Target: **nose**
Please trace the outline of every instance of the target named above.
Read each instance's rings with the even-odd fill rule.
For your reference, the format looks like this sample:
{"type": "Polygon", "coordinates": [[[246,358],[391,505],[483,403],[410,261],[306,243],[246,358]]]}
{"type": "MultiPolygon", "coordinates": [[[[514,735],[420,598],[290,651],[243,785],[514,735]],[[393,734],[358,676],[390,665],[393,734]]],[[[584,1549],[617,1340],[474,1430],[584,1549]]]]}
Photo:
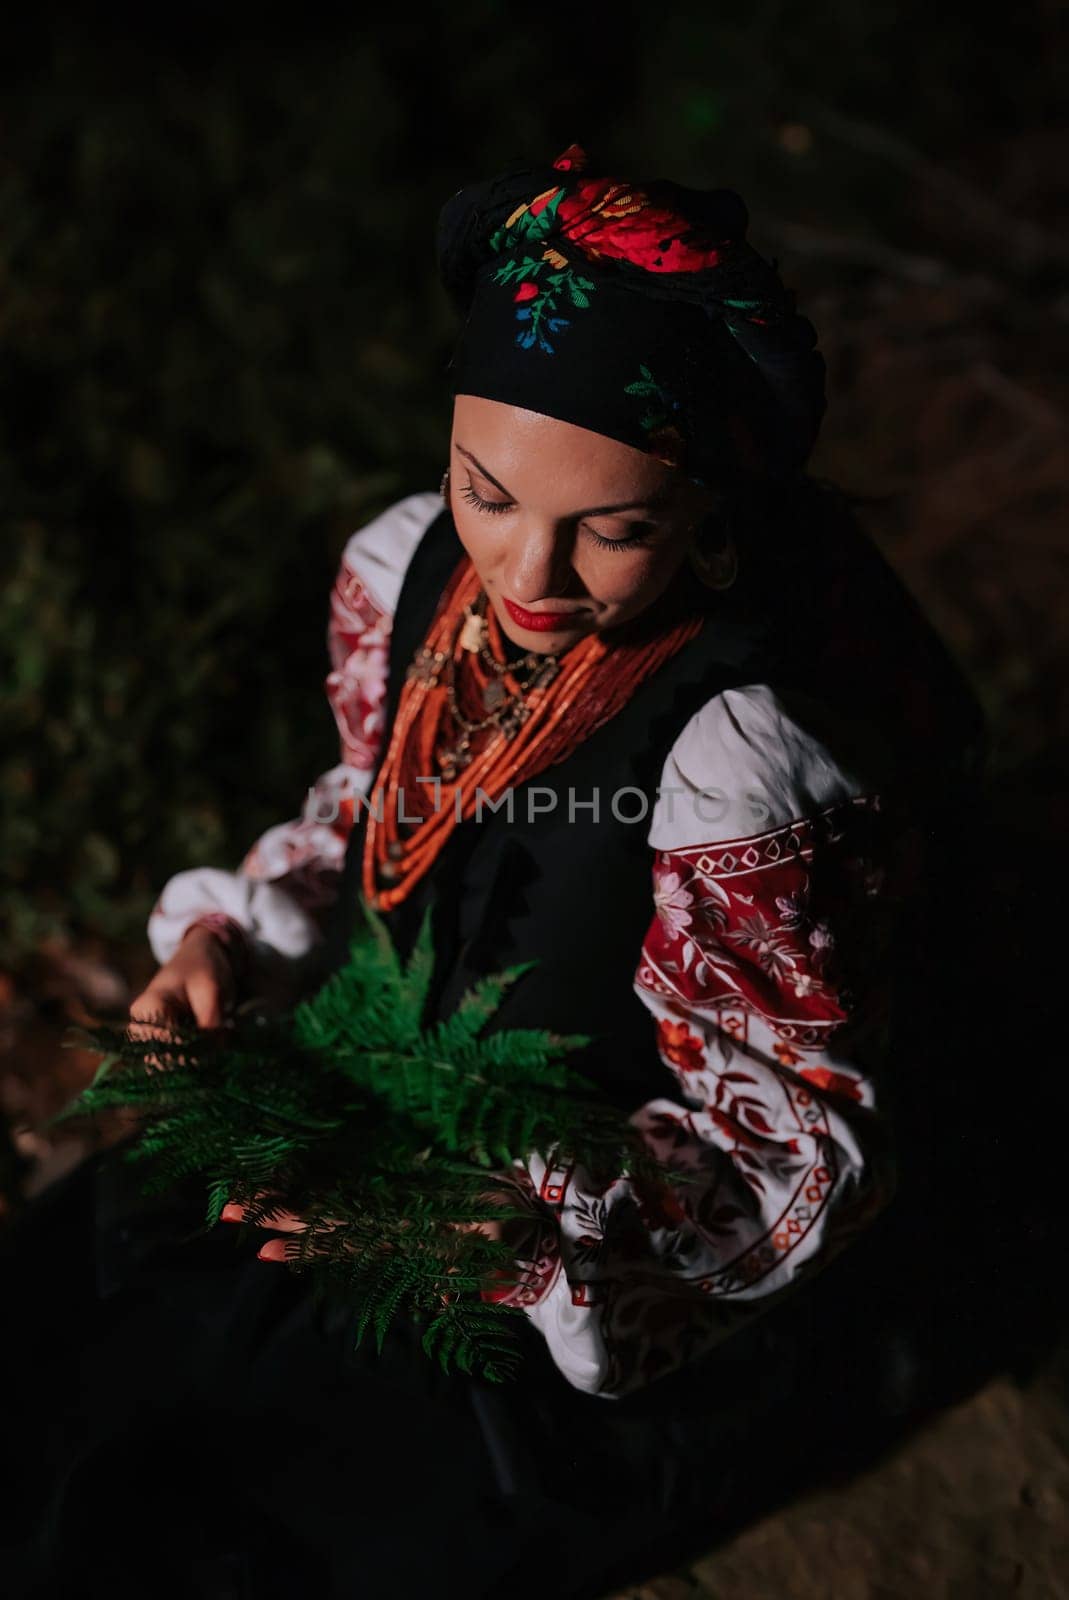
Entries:
{"type": "Polygon", "coordinates": [[[521,604],[528,605],[552,598],[563,597],[574,585],[576,575],[572,566],[573,537],[564,526],[552,523],[538,523],[528,520],[510,531],[509,547],[502,570],[506,595],[521,604]]]}

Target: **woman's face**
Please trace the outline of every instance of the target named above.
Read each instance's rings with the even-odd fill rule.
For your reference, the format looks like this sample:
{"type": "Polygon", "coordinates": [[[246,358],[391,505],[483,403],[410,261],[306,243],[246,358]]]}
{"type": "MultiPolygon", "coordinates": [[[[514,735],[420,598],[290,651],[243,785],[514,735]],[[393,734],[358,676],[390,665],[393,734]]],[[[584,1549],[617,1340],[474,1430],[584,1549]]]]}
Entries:
{"type": "Polygon", "coordinates": [[[450,503],[458,534],[476,570],[504,633],[516,644],[529,651],[563,651],[587,634],[617,627],[640,613],[663,593],[682,563],[693,527],[717,505],[716,495],[690,482],[684,474],[620,442],[542,414],[474,396],[456,396],[450,459],[450,503]]]}

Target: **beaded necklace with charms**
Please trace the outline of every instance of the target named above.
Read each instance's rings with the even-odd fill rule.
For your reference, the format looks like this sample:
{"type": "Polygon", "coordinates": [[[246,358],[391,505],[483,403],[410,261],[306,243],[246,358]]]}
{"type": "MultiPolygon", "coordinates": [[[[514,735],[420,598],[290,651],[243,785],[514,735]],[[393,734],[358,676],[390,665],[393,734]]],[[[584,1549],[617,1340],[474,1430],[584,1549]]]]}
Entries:
{"type": "Polygon", "coordinates": [[[506,660],[500,627],[469,558],[463,559],[450,579],[425,639],[406,672],[388,745],[368,806],[362,865],[362,890],[369,903],[382,912],[401,902],[436,860],[457,825],[499,801],[507,790],[562,760],[624,705],[640,682],[702,629],[705,615],[691,611],[645,637],[613,643],[592,633],[561,654],[530,652],[514,664],[506,660]]]}
{"type": "MultiPolygon", "coordinates": [[[[487,714],[476,718],[467,716],[461,705],[463,686],[458,683],[458,659],[451,653],[442,666],[449,714],[458,731],[453,743],[443,743],[435,753],[442,777],[451,782],[473,757],[473,738],[484,730],[496,728],[505,740],[512,740],[532,712],[527,697],[537,688],[550,684],[560,671],[558,654],[529,652],[517,664],[496,658],[489,644],[490,630],[487,621],[487,596],[483,591],[463,608],[465,618],[458,638],[461,651],[477,657],[477,662],[470,661],[472,686],[487,714]]],[[[494,618],[495,642],[500,648],[500,635],[494,618]]]]}

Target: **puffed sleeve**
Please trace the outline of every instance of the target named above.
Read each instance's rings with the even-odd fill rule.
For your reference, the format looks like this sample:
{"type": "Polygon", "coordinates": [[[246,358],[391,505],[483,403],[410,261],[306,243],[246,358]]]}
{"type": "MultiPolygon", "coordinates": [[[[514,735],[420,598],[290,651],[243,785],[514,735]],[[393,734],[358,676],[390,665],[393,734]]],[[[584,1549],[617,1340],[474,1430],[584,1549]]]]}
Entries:
{"type": "Polygon", "coordinates": [[[239,969],[267,954],[296,962],[321,943],[326,915],[338,891],[348,838],[360,798],[367,795],[381,744],[392,620],[404,575],[417,544],[443,506],[437,493],[407,496],[350,537],[344,549],[330,599],[327,639],[330,668],[324,685],[340,738],[339,761],[309,784],[298,817],[269,827],[251,846],[235,870],[203,865],[179,872],[166,882],[148,919],[148,939],[159,963],[167,961],[190,926],[201,921],[217,928],[229,942],[239,969]]]}
{"type": "Polygon", "coordinates": [[[542,1332],[556,1365],[576,1388],[609,1397],[637,1389],[703,1353],[815,1272],[880,1211],[894,1191],[895,1162],[882,1095],[891,997],[890,962],[894,915],[915,876],[917,833],[900,821],[892,827],[881,788],[879,752],[864,729],[849,733],[761,684],[721,692],[690,719],[668,757],[650,827],[653,914],[636,964],[635,989],[654,1019],[665,1092],[636,1109],[630,1119],[657,1156],[689,1180],[653,1193],[624,1174],[597,1188],[583,1169],[549,1170],[539,1155],[528,1160],[523,1178],[540,1221],[540,1236],[525,1258],[520,1286],[492,1296],[521,1306],[542,1332]]]}

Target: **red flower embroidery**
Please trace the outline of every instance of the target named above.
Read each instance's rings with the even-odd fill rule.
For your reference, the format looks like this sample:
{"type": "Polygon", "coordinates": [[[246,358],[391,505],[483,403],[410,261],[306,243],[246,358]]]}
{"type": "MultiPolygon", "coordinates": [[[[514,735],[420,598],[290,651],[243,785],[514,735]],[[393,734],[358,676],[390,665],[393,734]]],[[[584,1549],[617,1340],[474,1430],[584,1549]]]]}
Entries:
{"type": "Polygon", "coordinates": [[[572,143],[567,148],[553,163],[554,168],[558,170],[582,170],[586,167],[588,160],[586,151],[576,143],[572,143]]]}
{"type": "Polygon", "coordinates": [[[801,1068],[800,1076],[820,1089],[833,1093],[841,1093],[858,1102],[862,1102],[862,1095],[857,1081],[850,1076],[822,1067],[801,1068]]]}
{"type": "Polygon", "coordinates": [[[559,188],[555,187],[545,191],[534,199],[529,205],[528,210],[531,217],[538,217],[548,204],[559,192],[559,188]]]}
{"type": "Polygon", "coordinates": [[[693,225],[664,206],[657,206],[645,192],[610,178],[581,179],[572,194],[562,197],[557,214],[561,235],[576,242],[588,257],[604,256],[627,261],[651,271],[694,271],[719,265],[723,251],[713,245],[683,241],[696,232],[693,225]]]}
{"type": "Polygon", "coordinates": [[[658,1024],[659,1048],[669,1061],[684,1071],[699,1071],[704,1065],[703,1039],[690,1033],[684,1022],[674,1023],[662,1019],[658,1024]]]}
{"type": "Polygon", "coordinates": [[[763,1140],[754,1132],[748,1130],[737,1117],[728,1114],[711,1104],[704,1108],[710,1120],[726,1135],[734,1141],[736,1145],[740,1144],[754,1150],[763,1149],[763,1140]]]}
{"type": "Polygon", "coordinates": [[[517,303],[523,303],[536,298],[539,292],[537,284],[530,281],[521,284],[514,295],[514,301],[517,303]]]}

